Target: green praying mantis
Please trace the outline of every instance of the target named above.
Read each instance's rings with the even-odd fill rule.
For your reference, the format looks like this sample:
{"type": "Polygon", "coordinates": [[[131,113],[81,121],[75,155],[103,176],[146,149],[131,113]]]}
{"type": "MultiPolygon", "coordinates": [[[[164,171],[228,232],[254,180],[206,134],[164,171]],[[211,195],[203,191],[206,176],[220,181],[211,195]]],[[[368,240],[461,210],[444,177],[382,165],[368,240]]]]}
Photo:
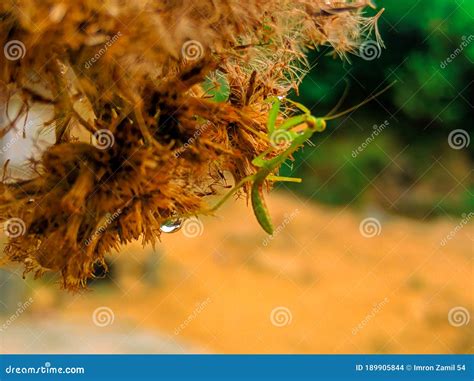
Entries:
{"type": "Polygon", "coordinates": [[[266,205],[263,193],[263,187],[266,180],[278,182],[302,182],[300,178],[285,177],[277,176],[273,174],[287,159],[307,142],[315,133],[324,131],[326,129],[327,121],[336,119],[353,111],[369,102],[383,93],[396,83],[393,82],[382,90],[357,105],[337,114],[320,117],[313,116],[308,108],[294,101],[286,100],[301,110],[302,114],[291,117],[286,120],[280,125],[276,126],[282,100],[277,97],[273,97],[268,100],[272,105],[269,114],[267,123],[268,137],[271,142],[276,133],[284,133],[285,138],[287,145],[282,152],[270,158],[266,158],[277,148],[272,147],[253,159],[252,164],[258,168],[257,172],[240,180],[227,194],[207,212],[211,213],[215,211],[243,186],[248,182],[252,182],[250,197],[253,211],[258,222],[267,234],[273,234],[274,229],[268,209],[266,205]],[[305,125],[304,129],[299,131],[293,130],[300,125],[305,125]]]}

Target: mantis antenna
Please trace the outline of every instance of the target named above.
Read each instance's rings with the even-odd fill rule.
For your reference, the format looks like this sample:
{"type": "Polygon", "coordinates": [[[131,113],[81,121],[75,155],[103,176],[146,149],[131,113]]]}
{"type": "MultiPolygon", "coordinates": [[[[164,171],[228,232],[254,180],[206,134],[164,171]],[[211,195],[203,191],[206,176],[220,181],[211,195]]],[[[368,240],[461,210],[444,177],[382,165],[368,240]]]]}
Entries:
{"type": "Polygon", "coordinates": [[[334,106],[326,116],[327,117],[329,117],[337,111],[340,107],[346,98],[348,94],[350,86],[349,82],[346,79],[346,85],[344,91],[342,95],[335,106],[334,106]]]}
{"type": "Polygon", "coordinates": [[[371,96],[365,100],[354,106],[346,110],[336,114],[320,118],[318,119],[322,119],[326,121],[336,119],[349,113],[363,106],[379,96],[385,92],[397,83],[397,79],[391,83],[375,94],[371,96]]]}

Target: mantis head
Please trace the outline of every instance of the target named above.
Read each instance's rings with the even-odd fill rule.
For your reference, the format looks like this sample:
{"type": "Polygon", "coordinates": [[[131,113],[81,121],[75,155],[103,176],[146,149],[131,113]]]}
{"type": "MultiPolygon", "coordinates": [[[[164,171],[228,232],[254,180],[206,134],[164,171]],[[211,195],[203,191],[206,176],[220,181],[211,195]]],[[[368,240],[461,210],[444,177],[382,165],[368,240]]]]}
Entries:
{"type": "Polygon", "coordinates": [[[321,132],[325,130],[327,125],[325,120],[321,118],[317,118],[313,116],[309,116],[306,122],[309,128],[310,129],[315,132],[321,132]]]}

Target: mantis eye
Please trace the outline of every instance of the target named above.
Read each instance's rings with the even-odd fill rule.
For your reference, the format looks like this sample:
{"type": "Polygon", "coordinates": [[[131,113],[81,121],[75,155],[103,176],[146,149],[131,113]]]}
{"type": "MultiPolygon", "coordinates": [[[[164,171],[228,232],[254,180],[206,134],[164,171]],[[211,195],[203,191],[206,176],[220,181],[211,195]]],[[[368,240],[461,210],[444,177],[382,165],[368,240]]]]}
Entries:
{"type": "Polygon", "coordinates": [[[325,130],[327,125],[326,121],[323,119],[317,119],[316,128],[317,131],[321,132],[325,130]]]}
{"type": "Polygon", "coordinates": [[[310,116],[307,121],[307,123],[310,129],[321,132],[322,131],[324,131],[326,127],[326,121],[323,119],[310,116]]]}

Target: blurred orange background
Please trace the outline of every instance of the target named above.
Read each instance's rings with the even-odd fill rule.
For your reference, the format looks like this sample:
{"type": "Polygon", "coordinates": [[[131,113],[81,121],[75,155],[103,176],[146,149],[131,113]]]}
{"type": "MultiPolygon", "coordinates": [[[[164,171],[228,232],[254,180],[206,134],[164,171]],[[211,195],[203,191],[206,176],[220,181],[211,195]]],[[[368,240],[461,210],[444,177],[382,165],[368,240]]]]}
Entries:
{"type": "Polygon", "coordinates": [[[75,295],[60,291],[54,279],[22,282],[20,268],[2,273],[2,294],[9,290],[12,301],[8,306],[4,303],[4,319],[11,318],[20,307],[17,302],[32,300],[13,322],[2,330],[1,352],[29,353],[48,352],[71,353],[406,353],[473,353],[474,337],[468,319],[473,306],[472,224],[465,226],[444,244],[444,239],[458,223],[445,218],[428,223],[378,214],[379,225],[365,227],[362,223],[367,216],[345,209],[332,209],[306,202],[291,193],[276,192],[268,199],[277,232],[271,238],[260,230],[250,209],[243,200],[232,202],[216,217],[199,220],[175,233],[162,235],[163,241],[154,251],[151,247],[142,248],[138,243],[110,257],[110,274],[90,284],[91,291],[75,295]]]}

